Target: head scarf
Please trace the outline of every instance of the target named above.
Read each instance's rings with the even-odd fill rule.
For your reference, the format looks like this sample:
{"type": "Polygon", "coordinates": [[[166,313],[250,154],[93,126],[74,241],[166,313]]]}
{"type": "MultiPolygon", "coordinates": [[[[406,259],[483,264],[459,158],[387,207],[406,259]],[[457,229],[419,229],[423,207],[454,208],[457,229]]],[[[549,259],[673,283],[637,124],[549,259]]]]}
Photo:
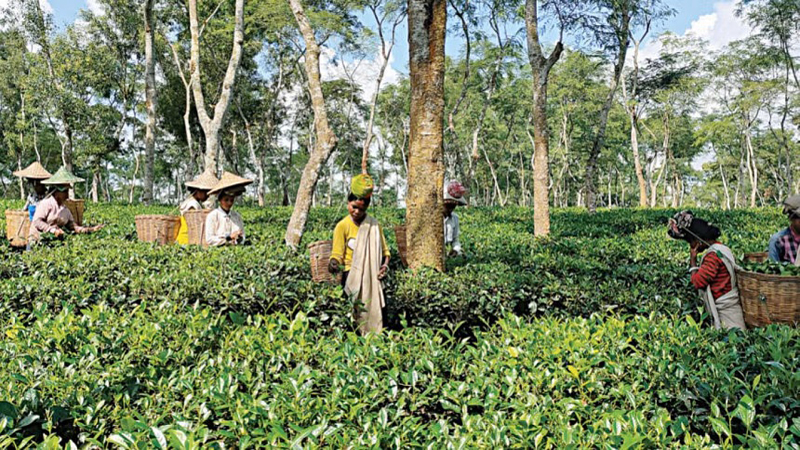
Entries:
{"type": "Polygon", "coordinates": [[[454,202],[460,205],[465,205],[468,203],[464,197],[466,193],[466,188],[462,184],[457,181],[451,181],[445,185],[443,196],[445,202],[454,202]]]}
{"type": "Polygon", "coordinates": [[[782,212],[791,218],[794,217],[800,218],[800,194],[796,194],[787,198],[783,203],[784,207],[782,212]]]}
{"type": "Polygon", "coordinates": [[[692,211],[683,211],[678,213],[669,220],[668,227],[668,235],[675,239],[691,240],[692,238],[700,240],[707,244],[719,238],[721,232],[719,228],[702,219],[694,217],[692,211]]]}

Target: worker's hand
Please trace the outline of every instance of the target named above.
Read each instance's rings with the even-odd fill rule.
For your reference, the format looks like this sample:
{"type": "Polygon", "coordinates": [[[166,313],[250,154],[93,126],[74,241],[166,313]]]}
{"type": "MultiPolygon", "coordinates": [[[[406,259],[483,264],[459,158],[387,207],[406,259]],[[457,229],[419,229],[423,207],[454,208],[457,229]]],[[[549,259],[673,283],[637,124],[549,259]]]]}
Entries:
{"type": "Polygon", "coordinates": [[[99,224],[95,226],[94,226],[89,229],[90,232],[96,232],[104,228],[105,226],[105,224],[99,224]]]}
{"type": "Polygon", "coordinates": [[[331,259],[329,262],[328,269],[330,273],[335,275],[335,274],[339,273],[340,269],[340,265],[338,261],[335,259],[331,259]]]}
{"type": "Polygon", "coordinates": [[[57,230],[53,232],[53,235],[57,238],[59,238],[63,236],[64,235],[64,231],[60,229],[55,229],[57,230]]]}
{"type": "Polygon", "coordinates": [[[378,276],[378,279],[381,280],[385,278],[388,272],[388,263],[385,264],[380,267],[380,268],[378,276]]]}
{"type": "Polygon", "coordinates": [[[241,230],[237,230],[230,234],[231,240],[233,243],[237,243],[240,238],[242,235],[242,234],[241,230]]]}

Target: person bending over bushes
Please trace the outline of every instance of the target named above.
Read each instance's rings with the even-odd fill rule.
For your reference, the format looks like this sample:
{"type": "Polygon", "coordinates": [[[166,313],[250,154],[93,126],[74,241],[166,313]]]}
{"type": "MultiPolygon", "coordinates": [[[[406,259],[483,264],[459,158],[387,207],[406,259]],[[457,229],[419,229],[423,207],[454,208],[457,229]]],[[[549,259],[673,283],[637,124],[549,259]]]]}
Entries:
{"type": "Polygon", "coordinates": [[[800,267],[800,259],[798,256],[798,248],[800,248],[800,194],[787,198],[784,202],[784,207],[783,212],[789,219],[790,223],[788,227],[772,236],[769,243],[769,259],[776,262],[793,264],[800,267]]]}
{"type": "Polygon", "coordinates": [[[694,218],[689,210],[677,214],[671,221],[669,233],[671,237],[684,240],[690,245],[690,268],[691,282],[700,293],[708,313],[712,319],[716,329],[727,329],[736,328],[746,330],[735,274],[735,259],[731,250],[717,240],[721,234],[720,229],[699,218],[694,218]],[[703,255],[698,266],[698,257],[701,253],[703,255]]]}
{"type": "MultiPolygon", "coordinates": [[[[346,294],[360,305],[355,312],[355,318],[362,334],[369,332],[379,332],[382,328],[382,309],[385,305],[383,290],[381,280],[387,275],[390,258],[390,252],[382,230],[376,219],[366,214],[370,204],[370,190],[367,195],[363,191],[358,194],[351,192],[348,197],[348,215],[335,226],[329,269],[332,274],[339,273],[344,265],[342,285],[346,294]]],[[[354,179],[353,185],[358,182],[354,179]]]]}
{"type": "Polygon", "coordinates": [[[99,225],[92,227],[84,227],[76,224],[70,210],[64,205],[69,195],[69,189],[73,183],[85,181],[77,177],[62,167],[54,176],[44,181],[43,184],[49,186],[51,190],[46,198],[40,201],[37,205],[29,231],[28,240],[28,248],[39,241],[43,233],[49,233],[58,238],[64,237],[65,230],[77,233],[91,233],[102,229],[105,225],[99,225]]]}

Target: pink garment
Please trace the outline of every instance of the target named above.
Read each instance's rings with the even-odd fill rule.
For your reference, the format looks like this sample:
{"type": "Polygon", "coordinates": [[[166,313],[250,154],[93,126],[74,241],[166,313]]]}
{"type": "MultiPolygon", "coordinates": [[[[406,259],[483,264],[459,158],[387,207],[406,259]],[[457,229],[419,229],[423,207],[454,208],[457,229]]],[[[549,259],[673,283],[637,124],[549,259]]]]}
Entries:
{"type": "Polygon", "coordinates": [[[53,233],[58,229],[74,230],[75,226],[72,214],[66,206],[58,204],[54,197],[51,196],[38,203],[29,231],[28,240],[39,240],[41,233],[53,233]]]}

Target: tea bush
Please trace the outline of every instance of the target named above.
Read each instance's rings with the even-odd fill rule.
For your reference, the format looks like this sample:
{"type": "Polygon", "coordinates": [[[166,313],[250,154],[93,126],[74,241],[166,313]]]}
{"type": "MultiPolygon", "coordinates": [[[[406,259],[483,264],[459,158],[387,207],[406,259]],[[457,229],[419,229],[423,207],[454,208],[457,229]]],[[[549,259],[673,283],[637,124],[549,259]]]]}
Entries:
{"type": "MultiPolygon", "coordinates": [[[[96,236],[74,236],[24,254],[0,244],[0,449],[31,445],[141,448],[252,447],[584,447],[745,446],[797,448],[800,439],[800,334],[795,328],[773,327],[745,332],[720,333],[700,324],[703,319],[685,273],[689,246],[666,238],[665,224],[675,211],[617,210],[590,215],[578,210],[556,210],[550,239],[532,238],[532,211],[517,208],[461,210],[462,238],[466,257],[448,260],[448,272],[404,272],[395,253],[387,286],[387,323],[395,330],[366,338],[357,337],[339,287],[311,283],[307,252],[293,253],[283,246],[283,233],[291,211],[285,208],[241,208],[250,244],[239,248],[156,247],[136,241],[135,214],[172,212],[172,208],[88,204],[86,222],[111,224],[96,236]]],[[[720,226],[734,253],[764,251],[770,235],[785,224],[777,211],[755,210],[730,212],[694,211],[720,226]]],[[[330,237],[332,227],[345,213],[344,208],[312,210],[304,244],[330,237]]],[[[402,223],[403,211],[391,209],[374,210],[395,250],[392,225],[402,223]]],[[[19,202],[0,202],[0,207],[17,207],[19,202]]]]}

